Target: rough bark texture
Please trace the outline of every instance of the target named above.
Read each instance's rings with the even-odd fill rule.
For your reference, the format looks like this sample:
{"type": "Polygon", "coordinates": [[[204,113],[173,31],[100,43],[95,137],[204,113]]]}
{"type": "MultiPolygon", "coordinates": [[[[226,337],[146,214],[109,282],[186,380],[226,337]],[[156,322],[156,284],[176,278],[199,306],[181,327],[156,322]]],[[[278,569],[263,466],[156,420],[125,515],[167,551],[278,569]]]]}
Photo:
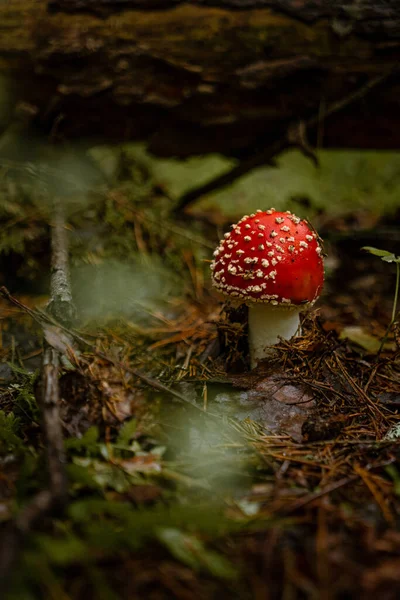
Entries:
{"type": "Polygon", "coordinates": [[[54,205],[54,220],[51,239],[52,254],[51,267],[51,300],[48,307],[48,311],[61,323],[70,326],[76,317],[76,310],[72,298],[69,268],[68,241],[68,233],[66,229],[65,217],[62,202],[56,198],[54,205]]]}
{"type": "MultiPolygon", "coordinates": [[[[346,0],[194,0],[185,2],[168,0],[9,0],[0,4],[0,72],[8,73],[17,84],[16,97],[29,105],[39,126],[60,136],[98,136],[110,139],[147,139],[151,150],[161,155],[185,155],[198,152],[219,151],[244,156],[280,136],[290,122],[320,113],[322,123],[325,109],[383,71],[396,69],[400,56],[400,3],[396,0],[346,0]]],[[[396,70],[383,84],[318,127],[319,141],[324,146],[372,148],[400,148],[400,79],[396,70]]]]}

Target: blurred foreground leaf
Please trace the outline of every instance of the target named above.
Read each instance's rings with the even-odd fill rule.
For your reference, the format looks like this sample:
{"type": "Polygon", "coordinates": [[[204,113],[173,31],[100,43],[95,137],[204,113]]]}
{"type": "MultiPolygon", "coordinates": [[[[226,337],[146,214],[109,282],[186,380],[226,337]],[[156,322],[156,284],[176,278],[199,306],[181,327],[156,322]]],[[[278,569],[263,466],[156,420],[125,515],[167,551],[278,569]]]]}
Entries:
{"type": "Polygon", "coordinates": [[[4,411],[0,410],[0,454],[8,452],[13,452],[21,450],[23,443],[22,439],[17,434],[19,426],[19,419],[11,412],[7,414],[4,411]]]}
{"type": "Polygon", "coordinates": [[[379,350],[380,344],[380,340],[365,331],[362,327],[358,326],[350,326],[343,328],[339,336],[340,339],[347,339],[352,342],[356,344],[365,350],[371,353],[375,353],[379,350]]]}
{"type": "Polygon", "coordinates": [[[232,564],[225,558],[216,552],[211,550],[206,549],[202,542],[192,535],[186,534],[178,529],[172,528],[162,528],[157,531],[157,537],[168,549],[174,557],[195,570],[205,570],[215,576],[228,579],[236,577],[236,573],[232,564]]]}

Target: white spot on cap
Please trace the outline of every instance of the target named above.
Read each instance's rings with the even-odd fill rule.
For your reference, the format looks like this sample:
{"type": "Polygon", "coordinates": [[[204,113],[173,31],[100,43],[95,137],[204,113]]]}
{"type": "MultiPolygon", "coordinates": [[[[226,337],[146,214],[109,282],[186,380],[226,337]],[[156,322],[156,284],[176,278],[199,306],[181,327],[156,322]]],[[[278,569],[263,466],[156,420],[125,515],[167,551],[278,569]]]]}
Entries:
{"type": "Polygon", "coordinates": [[[314,238],[314,236],[312,235],[307,235],[305,236],[307,240],[307,241],[311,242],[314,238]]]}
{"type": "Polygon", "coordinates": [[[270,237],[274,238],[278,236],[276,235],[278,235],[276,231],[272,230],[270,234],[270,237]]]}
{"type": "Polygon", "coordinates": [[[248,229],[252,228],[251,227],[251,225],[247,223],[246,225],[245,223],[245,228],[248,229]]]}
{"type": "Polygon", "coordinates": [[[264,274],[262,270],[260,269],[259,268],[256,272],[256,276],[262,278],[260,277],[264,277],[264,274]]]}
{"type": "Polygon", "coordinates": [[[243,238],[245,242],[247,242],[251,241],[251,237],[249,236],[244,236],[244,238],[243,238]]]}
{"type": "Polygon", "coordinates": [[[290,231],[290,228],[286,225],[282,227],[281,226],[281,231],[288,232],[290,231]]]}
{"type": "Polygon", "coordinates": [[[265,268],[269,267],[269,263],[268,259],[263,258],[261,261],[261,265],[265,268]]]}
{"type": "Polygon", "coordinates": [[[284,217],[276,217],[275,220],[276,223],[279,224],[280,224],[284,222],[284,217]]]}
{"type": "Polygon", "coordinates": [[[262,244],[261,243],[258,247],[258,250],[263,251],[265,248],[266,247],[262,244]]]}
{"type": "Polygon", "coordinates": [[[236,254],[241,255],[245,253],[245,251],[241,249],[237,250],[236,249],[236,254]]]}
{"type": "Polygon", "coordinates": [[[303,241],[300,241],[299,245],[303,248],[308,248],[308,246],[307,242],[303,241]]]}

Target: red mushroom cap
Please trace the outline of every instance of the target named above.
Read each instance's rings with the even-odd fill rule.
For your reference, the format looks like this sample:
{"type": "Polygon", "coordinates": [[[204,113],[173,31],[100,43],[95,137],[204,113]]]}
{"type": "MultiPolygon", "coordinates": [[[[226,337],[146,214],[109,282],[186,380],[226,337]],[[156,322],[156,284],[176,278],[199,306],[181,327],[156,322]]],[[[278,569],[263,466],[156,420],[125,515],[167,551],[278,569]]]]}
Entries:
{"type": "Polygon", "coordinates": [[[289,212],[279,212],[271,209],[266,211],[259,210],[254,214],[244,216],[236,225],[232,225],[232,231],[225,234],[214,254],[215,258],[211,265],[213,284],[221,293],[246,302],[266,302],[275,305],[297,305],[315,302],[323,286],[324,273],[322,251],[316,234],[305,221],[289,212]]]}

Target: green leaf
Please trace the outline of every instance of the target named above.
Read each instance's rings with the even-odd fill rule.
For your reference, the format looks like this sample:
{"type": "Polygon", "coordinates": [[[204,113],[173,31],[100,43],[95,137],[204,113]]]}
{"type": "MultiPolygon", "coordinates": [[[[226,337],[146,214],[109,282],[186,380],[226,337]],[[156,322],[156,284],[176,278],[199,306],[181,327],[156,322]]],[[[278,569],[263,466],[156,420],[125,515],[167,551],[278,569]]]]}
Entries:
{"type": "Polygon", "coordinates": [[[389,465],[385,468],[386,471],[393,481],[394,485],[394,492],[396,496],[400,497],[400,475],[398,471],[395,466],[393,464],[389,465]]]}
{"type": "Polygon", "coordinates": [[[79,464],[68,464],[67,467],[67,473],[69,481],[75,484],[79,487],[85,487],[91,489],[99,489],[100,487],[99,483],[94,479],[92,475],[89,471],[87,467],[79,464]]]}
{"type": "Polygon", "coordinates": [[[119,502],[110,501],[95,497],[91,498],[90,497],[83,500],[79,500],[71,504],[68,508],[68,513],[70,517],[74,522],[83,523],[87,521],[91,522],[94,520],[101,523],[101,520],[104,519],[105,515],[112,517],[125,524],[130,518],[132,513],[132,509],[130,505],[119,502]]]}
{"type": "Polygon", "coordinates": [[[89,453],[97,453],[97,445],[99,437],[99,431],[97,426],[92,426],[85,432],[81,438],[70,438],[65,441],[65,446],[67,449],[71,449],[80,451],[85,450],[89,453]]]}
{"type": "Polygon", "coordinates": [[[81,563],[89,558],[87,545],[73,534],[68,534],[65,536],[58,538],[38,534],[35,538],[35,542],[46,555],[48,559],[52,564],[65,565],[81,563]]]}
{"type": "Polygon", "coordinates": [[[117,445],[128,446],[134,435],[136,431],[136,419],[131,419],[124,422],[120,430],[117,440],[117,445]]]}
{"type": "Polygon", "coordinates": [[[375,248],[374,247],[366,246],[367,247],[362,247],[362,250],[364,250],[376,256],[380,257],[383,261],[391,263],[400,263],[400,256],[396,256],[395,254],[388,251],[375,248]]]}
{"type": "Polygon", "coordinates": [[[352,342],[356,344],[365,350],[373,354],[379,350],[380,345],[380,341],[375,337],[371,335],[362,328],[358,326],[350,326],[343,328],[339,336],[339,339],[347,339],[352,342]]]}
{"type": "Polygon", "coordinates": [[[391,254],[388,256],[382,257],[382,260],[386,262],[393,263],[399,263],[400,265],[400,257],[397,256],[393,254],[391,254]]]}
{"type": "Polygon", "coordinates": [[[95,482],[103,489],[112,489],[120,493],[125,492],[131,484],[129,479],[125,473],[118,467],[112,464],[94,460],[91,463],[89,468],[95,482]]]}
{"type": "Polygon", "coordinates": [[[236,577],[236,573],[233,566],[225,557],[214,551],[206,549],[202,542],[194,536],[185,533],[178,529],[165,527],[157,530],[156,534],[160,542],[164,544],[175,558],[197,571],[206,570],[216,577],[231,579],[236,577]]]}
{"type": "Polygon", "coordinates": [[[13,452],[22,450],[23,445],[23,441],[17,434],[19,426],[20,420],[11,412],[7,414],[3,411],[0,411],[0,453],[7,452],[13,452]]]}
{"type": "Polygon", "coordinates": [[[362,247],[362,249],[368,252],[369,253],[382,258],[383,257],[389,257],[394,256],[393,254],[388,251],[379,249],[369,246],[362,247]]]}
{"type": "MultiPolygon", "coordinates": [[[[81,474],[82,477],[80,482],[93,487],[96,485],[101,489],[112,489],[120,493],[122,493],[128,489],[131,484],[131,480],[122,468],[116,465],[89,457],[79,457],[77,456],[73,458],[74,464],[82,469],[81,474]],[[87,469],[87,478],[83,474],[83,470],[87,469]]],[[[80,475],[77,470],[72,474],[79,478],[80,475]]]]}

